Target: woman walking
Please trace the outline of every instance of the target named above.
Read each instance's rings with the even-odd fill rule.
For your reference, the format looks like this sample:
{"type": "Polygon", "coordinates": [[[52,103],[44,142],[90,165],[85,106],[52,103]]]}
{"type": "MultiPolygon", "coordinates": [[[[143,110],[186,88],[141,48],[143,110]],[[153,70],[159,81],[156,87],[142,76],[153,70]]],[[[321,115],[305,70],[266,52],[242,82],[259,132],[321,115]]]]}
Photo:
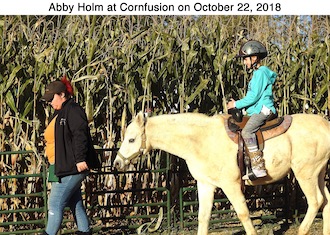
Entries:
{"type": "Polygon", "coordinates": [[[45,93],[42,98],[43,101],[48,103],[55,111],[52,119],[45,131],[46,148],[45,152],[50,164],[48,180],[51,182],[51,189],[48,204],[48,221],[44,234],[51,235],[56,235],[61,226],[64,208],[68,206],[71,210],[78,228],[77,234],[92,234],[88,217],[82,201],[81,188],[81,184],[87,175],[93,162],[98,161],[92,143],[86,115],[82,107],[75,102],[71,97],[73,94],[73,89],[69,81],[64,76],[61,81],[54,81],[47,86],[45,93]]]}

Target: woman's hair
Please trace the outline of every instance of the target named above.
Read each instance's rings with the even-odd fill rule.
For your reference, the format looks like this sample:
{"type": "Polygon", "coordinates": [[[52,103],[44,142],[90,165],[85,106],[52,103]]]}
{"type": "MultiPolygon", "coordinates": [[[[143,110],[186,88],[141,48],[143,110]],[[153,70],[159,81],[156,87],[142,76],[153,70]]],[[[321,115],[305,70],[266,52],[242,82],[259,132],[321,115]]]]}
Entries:
{"type": "Polygon", "coordinates": [[[61,82],[65,85],[66,89],[64,93],[65,93],[65,97],[68,98],[72,96],[73,94],[73,89],[72,85],[68,79],[67,80],[66,75],[65,75],[61,78],[61,82]]]}

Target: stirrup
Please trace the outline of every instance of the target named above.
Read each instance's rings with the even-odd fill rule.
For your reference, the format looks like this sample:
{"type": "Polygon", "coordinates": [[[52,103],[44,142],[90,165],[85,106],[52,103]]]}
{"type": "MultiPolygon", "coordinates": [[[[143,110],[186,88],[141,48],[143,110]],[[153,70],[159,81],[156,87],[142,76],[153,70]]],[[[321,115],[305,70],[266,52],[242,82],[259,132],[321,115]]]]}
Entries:
{"type": "Polygon", "coordinates": [[[249,180],[253,181],[259,178],[257,177],[256,176],[253,172],[252,169],[250,172],[247,168],[247,174],[245,174],[242,178],[242,180],[249,180]]]}
{"type": "Polygon", "coordinates": [[[256,174],[252,171],[254,170],[247,169],[247,174],[245,174],[242,178],[242,180],[249,180],[253,181],[259,178],[263,178],[263,177],[267,176],[267,174],[265,170],[258,170],[260,171],[259,174],[256,174]]]}

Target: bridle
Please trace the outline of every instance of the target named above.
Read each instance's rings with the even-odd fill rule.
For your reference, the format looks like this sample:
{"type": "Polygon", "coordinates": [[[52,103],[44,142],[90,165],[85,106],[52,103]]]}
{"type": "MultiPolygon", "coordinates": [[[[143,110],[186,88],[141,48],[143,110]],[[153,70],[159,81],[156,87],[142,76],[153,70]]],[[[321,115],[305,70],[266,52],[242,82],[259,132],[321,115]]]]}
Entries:
{"type": "Polygon", "coordinates": [[[124,162],[126,166],[127,165],[130,164],[133,159],[143,154],[144,150],[146,150],[146,139],[145,128],[147,120],[147,119],[148,118],[144,117],[143,127],[143,131],[141,135],[141,137],[142,141],[140,149],[136,152],[132,154],[128,157],[126,157],[118,151],[117,154],[124,162]]]}

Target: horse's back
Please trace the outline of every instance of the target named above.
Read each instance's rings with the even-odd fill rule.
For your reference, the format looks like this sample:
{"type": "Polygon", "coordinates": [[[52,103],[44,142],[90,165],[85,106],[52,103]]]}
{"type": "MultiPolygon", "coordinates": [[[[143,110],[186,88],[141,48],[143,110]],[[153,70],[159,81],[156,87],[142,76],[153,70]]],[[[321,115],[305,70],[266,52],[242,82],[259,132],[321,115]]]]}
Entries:
{"type": "Polygon", "coordinates": [[[313,128],[317,127],[320,128],[324,128],[328,130],[330,129],[330,126],[329,121],[326,120],[326,119],[319,115],[313,114],[294,114],[292,115],[293,119],[293,123],[294,125],[298,125],[303,128],[313,128]],[[320,125],[322,126],[319,126],[320,125]]]}
{"type": "Polygon", "coordinates": [[[293,140],[302,141],[301,138],[306,138],[306,141],[309,141],[310,143],[314,141],[320,142],[320,141],[325,143],[326,145],[327,143],[330,149],[330,123],[325,119],[319,115],[311,114],[295,114],[291,116],[293,117],[291,126],[288,131],[289,136],[293,140]]]}

